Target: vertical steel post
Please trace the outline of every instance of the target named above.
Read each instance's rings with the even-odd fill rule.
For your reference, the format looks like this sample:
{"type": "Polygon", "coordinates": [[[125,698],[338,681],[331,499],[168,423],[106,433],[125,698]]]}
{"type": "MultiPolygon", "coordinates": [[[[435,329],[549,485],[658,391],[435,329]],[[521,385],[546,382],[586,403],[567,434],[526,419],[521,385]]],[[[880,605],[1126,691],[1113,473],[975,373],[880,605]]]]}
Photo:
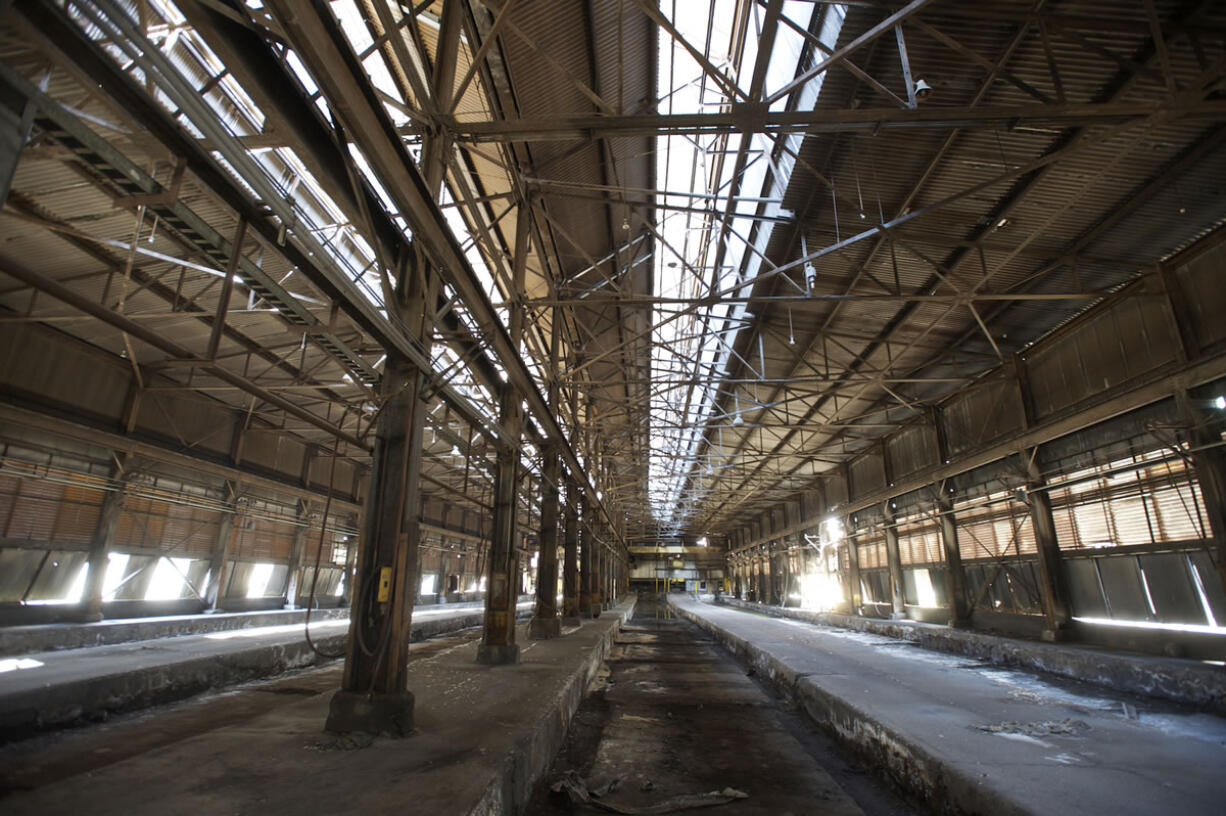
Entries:
{"type": "Polygon", "coordinates": [[[1040,591],[1044,617],[1043,639],[1049,641],[1062,640],[1070,620],[1067,585],[1057,538],[1050,497],[1047,491],[1042,488],[1046,486],[1037,466],[1037,448],[1023,453],[1023,464],[1027,477],[1027,500],[1038,553],[1040,591]]]}
{"type": "Polygon", "coordinates": [[[888,565],[891,585],[892,619],[906,619],[904,580],[897,529],[891,501],[887,499],[883,504],[883,512],[886,522],[884,530],[888,565]]]}
{"type": "Polygon", "coordinates": [[[573,475],[568,473],[567,482],[564,537],[563,590],[562,623],[567,627],[579,626],[580,595],[579,556],[579,487],[573,475]]]}

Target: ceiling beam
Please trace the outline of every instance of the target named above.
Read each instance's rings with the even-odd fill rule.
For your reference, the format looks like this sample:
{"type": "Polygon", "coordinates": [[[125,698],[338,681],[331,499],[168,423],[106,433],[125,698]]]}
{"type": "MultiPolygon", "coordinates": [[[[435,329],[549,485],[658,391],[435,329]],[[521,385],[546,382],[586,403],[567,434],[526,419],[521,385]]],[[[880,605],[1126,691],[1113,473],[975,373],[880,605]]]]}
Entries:
{"type": "MultiPolygon", "coordinates": [[[[1226,100],[1186,100],[1178,101],[1117,101],[1100,103],[1028,104],[947,107],[931,104],[914,109],[882,108],[794,111],[769,111],[763,103],[734,103],[727,112],[664,114],[587,115],[510,119],[495,121],[459,121],[445,116],[442,123],[460,142],[530,142],[651,135],[708,135],[718,133],[873,133],[888,129],[924,129],[979,128],[1011,130],[1021,127],[1054,129],[1120,123],[1162,114],[1175,118],[1226,119],[1226,100]]],[[[406,125],[405,132],[416,133],[419,129],[406,125]]]]}

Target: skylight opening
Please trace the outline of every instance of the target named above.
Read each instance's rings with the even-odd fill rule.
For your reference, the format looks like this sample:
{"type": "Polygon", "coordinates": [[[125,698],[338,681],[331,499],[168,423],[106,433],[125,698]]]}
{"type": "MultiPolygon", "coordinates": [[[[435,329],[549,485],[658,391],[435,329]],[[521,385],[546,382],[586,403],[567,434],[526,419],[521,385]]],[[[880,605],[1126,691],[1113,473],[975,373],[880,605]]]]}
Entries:
{"type": "MultiPolygon", "coordinates": [[[[738,136],[721,134],[657,136],[657,205],[662,213],[656,263],[656,297],[670,301],[746,295],[759,270],[775,223],[783,219],[782,202],[802,136],[795,133],[774,138],[762,133],[738,136]],[[747,160],[738,170],[736,158],[743,147],[747,160]]],[[[724,299],[700,309],[662,302],[655,311],[652,355],[654,394],[651,406],[650,504],[654,515],[666,535],[680,532],[714,480],[711,470],[700,472],[711,455],[700,453],[705,437],[716,424],[744,419],[719,409],[719,400],[738,397],[738,391],[713,385],[728,376],[737,335],[751,324],[745,305],[724,299]]],[[[661,60],[658,112],[665,114],[711,112],[743,100],[750,89],[762,22],[760,9],[754,7],[745,36],[737,37],[731,27],[739,19],[735,0],[712,0],[710,16],[673,3],[674,25],[690,44],[711,43],[707,61],[734,81],[738,93],[731,95],[664,29],[659,32],[661,60]],[[740,55],[719,51],[738,40],[744,43],[740,55]]],[[[802,35],[785,24],[778,31],[763,79],[764,95],[787,84],[799,72],[801,59],[812,60],[802,35]]],[[[822,74],[771,104],[773,109],[812,107],[824,79],[822,74]]],[[[846,8],[836,5],[821,13],[820,40],[830,48],[836,43],[846,8]]],[[[787,2],[782,13],[806,28],[815,7],[805,2],[787,2]]],[[[754,394],[745,391],[746,405],[755,404],[754,394]]]]}

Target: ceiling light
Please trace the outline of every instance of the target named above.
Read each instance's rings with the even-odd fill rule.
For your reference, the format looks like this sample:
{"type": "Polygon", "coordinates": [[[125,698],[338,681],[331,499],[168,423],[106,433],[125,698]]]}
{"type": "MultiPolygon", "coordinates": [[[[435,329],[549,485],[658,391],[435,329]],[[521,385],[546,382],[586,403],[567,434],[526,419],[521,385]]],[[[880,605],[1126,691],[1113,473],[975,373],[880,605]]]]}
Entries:
{"type": "Polygon", "coordinates": [[[933,88],[922,78],[920,78],[915,81],[914,90],[914,95],[917,100],[925,100],[931,95],[933,88]]]}
{"type": "Polygon", "coordinates": [[[1218,395],[1214,401],[1214,407],[1220,410],[1226,410],[1226,396],[1222,395],[1218,395]]]}

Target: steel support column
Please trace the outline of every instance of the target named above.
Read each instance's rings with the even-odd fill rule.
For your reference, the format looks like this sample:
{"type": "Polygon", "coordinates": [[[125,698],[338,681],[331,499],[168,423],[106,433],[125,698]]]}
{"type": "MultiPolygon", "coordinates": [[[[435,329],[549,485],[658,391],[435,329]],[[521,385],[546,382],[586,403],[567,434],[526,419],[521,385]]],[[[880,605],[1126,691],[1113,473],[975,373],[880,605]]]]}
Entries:
{"type": "Polygon", "coordinates": [[[606,610],[612,608],[616,603],[615,599],[617,594],[616,589],[616,561],[615,557],[611,551],[606,551],[605,591],[604,596],[604,605],[606,610]]]}
{"type": "Polygon", "coordinates": [[[849,540],[846,542],[848,557],[848,574],[847,597],[850,614],[860,614],[863,602],[858,546],[855,540],[849,540]]]}
{"type": "Polygon", "coordinates": [[[421,399],[422,375],[405,361],[389,357],[382,387],[386,399],[377,424],[369,503],[365,516],[352,597],[351,629],[342,688],[333,696],[326,728],[331,731],[360,731],[406,737],[413,728],[413,696],[407,689],[406,665],[411,616],[418,585],[416,571],[419,528],[421,441],[426,405],[421,399]]]}
{"type": "Polygon", "coordinates": [[[579,488],[568,472],[564,534],[563,593],[562,624],[569,627],[579,625],[580,587],[578,542],[579,536],[579,488]]]}
{"type": "Polygon", "coordinates": [[[126,482],[124,471],[125,458],[119,458],[114,474],[120,481],[116,489],[105,494],[90,544],[87,574],[81,610],[83,621],[90,622],[102,620],[103,586],[109,563],[109,556],[123,505],[126,482]]]}
{"type": "MultiPolygon", "coordinates": [[[[384,402],[377,420],[368,498],[364,515],[357,570],[351,601],[351,636],[348,643],[342,688],[333,695],[326,727],[331,731],[356,731],[405,737],[413,730],[413,695],[407,690],[407,659],[413,607],[418,591],[417,559],[420,540],[421,473],[425,419],[429,408],[426,398],[427,374],[394,351],[389,351],[379,389],[384,402]]],[[[428,356],[433,332],[428,304],[436,302],[439,280],[416,243],[400,258],[385,296],[388,308],[415,344],[428,356]]]]}
{"type": "Polygon", "coordinates": [[[1045,483],[1037,467],[1037,448],[1023,454],[1027,477],[1027,500],[1038,553],[1040,589],[1044,617],[1043,640],[1058,641],[1063,638],[1070,619],[1067,584],[1064,574],[1049,494],[1044,488],[1045,483]]]}
{"type": "Polygon", "coordinates": [[[596,530],[593,530],[591,535],[592,547],[593,551],[590,560],[592,574],[589,587],[590,596],[588,608],[584,611],[594,619],[601,615],[603,595],[601,581],[602,563],[604,552],[602,543],[597,540],[596,530]]]}
{"type": "Polygon", "coordinates": [[[888,500],[882,504],[886,522],[884,533],[891,587],[892,619],[906,619],[904,582],[897,529],[890,501],[888,500]]]}
{"type": "Polygon", "coordinates": [[[218,611],[224,592],[224,581],[228,569],[229,555],[234,541],[234,523],[239,512],[237,498],[237,484],[227,481],[227,488],[232,498],[229,512],[224,512],[219,522],[218,533],[210,559],[205,595],[206,610],[210,612],[218,611]]]}
{"type": "Polygon", "coordinates": [[[515,608],[520,580],[517,571],[517,547],[519,534],[516,509],[519,484],[520,449],[519,442],[522,432],[523,416],[519,398],[514,388],[507,385],[501,397],[500,421],[510,444],[500,445],[497,453],[494,494],[494,518],[488,560],[488,580],[483,635],[477,656],[479,662],[490,664],[517,663],[520,650],[515,642],[515,608]]]}
{"type": "Polygon", "coordinates": [[[1189,426],[1189,441],[1194,451],[1191,455],[1194,473],[1200,487],[1202,502],[1208,522],[1207,534],[1212,540],[1212,555],[1218,575],[1224,589],[1226,589],[1226,449],[1221,446],[1221,432],[1212,430],[1208,424],[1209,414],[1197,408],[1198,400],[1184,390],[1176,393],[1176,401],[1180,412],[1189,426]]]}
{"type": "MultiPolygon", "coordinates": [[[[355,596],[354,590],[356,581],[355,568],[359,546],[357,541],[350,541],[347,546],[343,577],[343,587],[342,606],[352,604],[355,596]]],[[[358,513],[351,513],[348,520],[351,529],[359,529],[364,516],[360,517],[358,513]]]]}
{"type": "Polygon", "coordinates": [[[594,542],[593,538],[591,506],[585,494],[581,494],[580,501],[579,554],[579,579],[578,614],[580,618],[589,617],[592,603],[592,579],[594,542]]]}
{"type": "Polygon", "coordinates": [[[956,627],[964,627],[969,625],[970,621],[965,570],[962,562],[957,530],[957,522],[953,510],[951,499],[943,495],[938,501],[941,539],[946,565],[946,591],[950,618],[949,625],[956,627]]]}
{"type": "Polygon", "coordinates": [[[444,604],[447,600],[447,586],[449,574],[449,554],[445,548],[445,542],[440,541],[440,546],[444,547],[439,550],[435,589],[436,601],[444,604]]]}
{"type": "MultiPolygon", "coordinates": [[[[298,505],[298,518],[304,525],[296,527],[293,534],[287,566],[287,579],[284,605],[286,609],[295,609],[300,582],[300,574],[308,536],[308,522],[310,510],[309,502],[300,499],[298,505]]],[[[326,526],[326,518],[322,523],[326,526]]]]}
{"type": "Polygon", "coordinates": [[[1204,506],[1209,522],[1210,532],[1214,541],[1216,568],[1224,590],[1226,587],[1226,450],[1219,446],[1198,451],[1193,456],[1195,473],[1200,486],[1204,506]]]}
{"type": "Polygon", "coordinates": [[[533,639],[544,639],[558,637],[561,633],[561,620],[558,616],[557,594],[558,576],[557,551],[558,547],[559,495],[560,460],[554,443],[547,442],[544,451],[542,469],[542,491],[537,578],[536,612],[531,622],[529,635],[533,639]]]}

